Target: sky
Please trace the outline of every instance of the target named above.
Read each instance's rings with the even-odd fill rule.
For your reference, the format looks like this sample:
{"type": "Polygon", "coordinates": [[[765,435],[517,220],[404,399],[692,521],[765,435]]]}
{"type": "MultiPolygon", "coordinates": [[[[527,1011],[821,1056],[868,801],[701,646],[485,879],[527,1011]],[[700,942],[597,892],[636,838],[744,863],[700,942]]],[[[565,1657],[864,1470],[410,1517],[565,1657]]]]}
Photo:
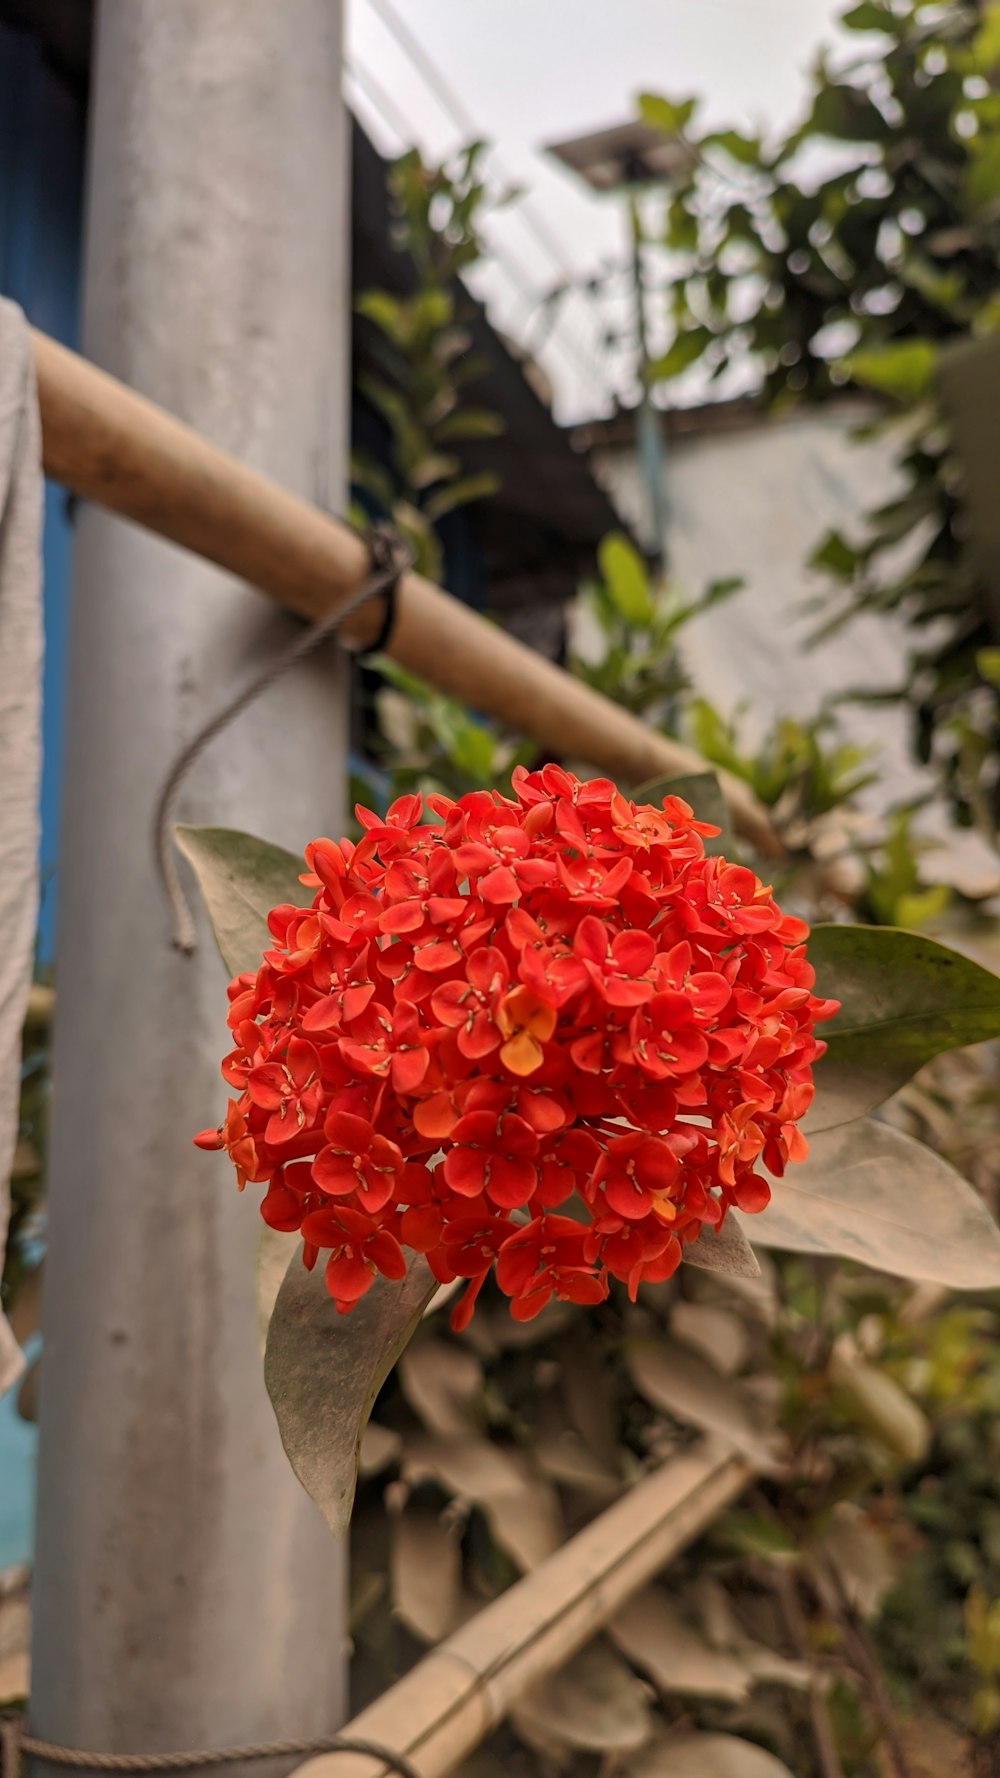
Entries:
{"type": "Polygon", "coordinates": [[[548,340],[542,299],[554,285],[584,280],[624,253],[626,223],[618,201],[596,196],[544,153],[544,145],[633,117],[637,92],[653,89],[675,98],[700,95],[707,123],[783,127],[803,110],[808,70],[821,45],[844,45],[835,22],[844,0],[349,0],[347,50],[349,99],[378,147],[390,155],[416,143],[430,158],[440,158],[476,134],[495,144],[488,168],[498,187],[516,183],[527,195],[489,222],[490,260],[469,279],[499,329],[533,350],[551,382],[556,416],[566,424],[607,412],[626,372],[622,357],[603,343],[616,309],[581,292],[561,301],[548,340]]]}

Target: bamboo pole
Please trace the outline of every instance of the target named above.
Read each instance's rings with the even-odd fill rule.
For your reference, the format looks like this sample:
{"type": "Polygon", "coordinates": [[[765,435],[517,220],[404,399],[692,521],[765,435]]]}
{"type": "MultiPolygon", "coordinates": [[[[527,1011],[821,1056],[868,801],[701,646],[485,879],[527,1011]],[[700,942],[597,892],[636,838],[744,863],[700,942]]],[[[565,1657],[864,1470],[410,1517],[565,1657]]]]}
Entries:
{"type": "MultiPolygon", "coordinates": [[[[43,462],[47,474],[71,490],[220,565],[307,619],[317,619],[344,601],[369,568],[365,543],[349,527],[245,465],[148,400],[34,329],[33,342],[43,433],[43,462]]],[[[706,769],[699,755],[645,727],[638,719],[509,636],[418,575],[407,574],[398,589],[395,622],[385,650],[394,660],[441,691],[457,696],[557,754],[585,760],[628,786],[661,775],[680,775],[706,769]]],[[[767,856],[780,857],[783,849],[763,807],[741,780],[719,773],[735,826],[767,856]]],[[[344,624],[343,640],[358,650],[370,646],[381,626],[381,613],[369,606],[344,624]]]]}
{"type": "MultiPolygon", "coordinates": [[[[609,1621],[621,1605],[671,1561],[746,1487],[753,1473],[746,1461],[718,1442],[706,1439],[661,1467],[597,1517],[536,1570],[495,1600],[345,1727],[344,1735],[367,1739],[405,1756],[422,1778],[444,1778],[495,1728],[522,1694],[554,1672],[609,1621]]],[[[382,1778],[386,1768],[378,1758],[340,1753],[315,1756],[295,1769],[294,1778],[382,1778]]]]}

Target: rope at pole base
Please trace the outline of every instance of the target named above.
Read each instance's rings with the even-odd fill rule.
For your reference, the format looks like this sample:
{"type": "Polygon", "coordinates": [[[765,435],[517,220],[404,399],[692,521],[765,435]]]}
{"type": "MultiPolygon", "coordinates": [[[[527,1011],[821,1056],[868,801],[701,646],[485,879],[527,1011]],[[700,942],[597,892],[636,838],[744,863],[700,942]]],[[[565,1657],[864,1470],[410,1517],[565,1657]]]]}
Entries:
{"type": "Polygon", "coordinates": [[[381,1762],[386,1772],[398,1774],[400,1778],[421,1778],[407,1757],[372,1741],[340,1735],[211,1749],[187,1750],[162,1754],[106,1754],[65,1747],[36,1738],[27,1729],[23,1715],[8,1712],[0,1714],[1,1778],[18,1778],[21,1757],[26,1754],[64,1767],[93,1772],[165,1773],[286,1757],[304,1758],[324,1753],[364,1755],[381,1762]]]}

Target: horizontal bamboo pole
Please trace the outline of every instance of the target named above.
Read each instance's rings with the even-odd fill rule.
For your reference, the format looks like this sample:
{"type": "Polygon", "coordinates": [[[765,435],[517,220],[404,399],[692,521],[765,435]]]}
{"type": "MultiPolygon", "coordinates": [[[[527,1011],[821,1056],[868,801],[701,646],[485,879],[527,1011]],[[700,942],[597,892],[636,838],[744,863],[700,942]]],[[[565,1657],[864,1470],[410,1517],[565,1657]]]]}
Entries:
{"type": "MultiPolygon", "coordinates": [[[[223,567],[309,620],[334,611],[369,569],[366,545],[351,529],[215,446],[159,407],[34,329],[32,335],[42,423],[44,467],[53,480],[223,567]]],[[[394,660],[441,691],[455,695],[558,755],[583,759],[624,784],[707,769],[697,754],[645,727],[638,719],[509,636],[415,573],[406,575],[398,590],[396,616],[386,650],[394,660]]],[[[763,807],[743,782],[722,772],[723,787],[736,827],[766,855],[778,857],[783,850],[763,807]]],[[[343,640],[356,648],[369,647],[380,629],[381,612],[365,606],[344,623],[343,640]]]]}
{"type": "MultiPolygon", "coordinates": [[[[750,1481],[753,1472],[746,1461],[715,1441],[703,1440],[632,1488],[550,1557],[431,1653],[344,1729],[344,1735],[364,1738],[405,1756],[422,1778],[444,1778],[499,1724],[522,1694],[565,1665],[570,1656],[606,1625],[617,1610],[716,1518],[750,1481]]],[[[315,1756],[296,1768],[294,1778],[384,1778],[384,1763],[369,1756],[340,1754],[315,1756]]]]}

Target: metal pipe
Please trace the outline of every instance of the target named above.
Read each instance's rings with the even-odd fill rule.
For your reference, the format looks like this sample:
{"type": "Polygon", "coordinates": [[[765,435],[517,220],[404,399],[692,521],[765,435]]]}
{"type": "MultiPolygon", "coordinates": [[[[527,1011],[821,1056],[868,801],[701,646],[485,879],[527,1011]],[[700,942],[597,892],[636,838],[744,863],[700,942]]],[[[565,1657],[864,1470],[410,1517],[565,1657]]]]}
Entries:
{"type": "MultiPolygon", "coordinates": [[[[224,978],[208,944],[193,960],[172,950],[151,862],[150,817],[169,762],[225,695],[287,643],[288,620],[241,584],[151,535],[86,506],[77,520],[59,898],[58,994],[49,1190],[32,1675],[32,1723],[41,1740],[108,1752],[169,1752],[182,1730],[200,1748],[330,1734],[343,1718],[346,1693],[344,1558],[288,1470],[263,1385],[254,1337],[253,1230],[230,1193],[209,1189],[190,1140],[217,1098],[224,978]]],[[[341,92],[341,0],[104,1],[97,10],[83,334],[93,355],[314,500],[345,497],[349,397],[348,142],[341,92]]],[[[192,772],[181,805],[188,820],[227,819],[293,845],[343,820],[347,706],[344,663],[330,656],[300,666],[192,772]]],[[[83,494],[117,485],[126,511],[151,470],[129,417],[161,411],[91,367],[43,346],[47,411],[62,414],[46,441],[83,494]]],[[[194,514],[204,513],[210,463],[230,461],[207,444],[189,461],[194,432],[169,421],[194,514]]],[[[181,473],[147,496],[169,513],[185,484],[181,473]]],[[[284,1765],[246,1765],[247,1778],[272,1778],[284,1765]]],[[[62,1770],[32,1755],[32,1778],[62,1770]]]]}

